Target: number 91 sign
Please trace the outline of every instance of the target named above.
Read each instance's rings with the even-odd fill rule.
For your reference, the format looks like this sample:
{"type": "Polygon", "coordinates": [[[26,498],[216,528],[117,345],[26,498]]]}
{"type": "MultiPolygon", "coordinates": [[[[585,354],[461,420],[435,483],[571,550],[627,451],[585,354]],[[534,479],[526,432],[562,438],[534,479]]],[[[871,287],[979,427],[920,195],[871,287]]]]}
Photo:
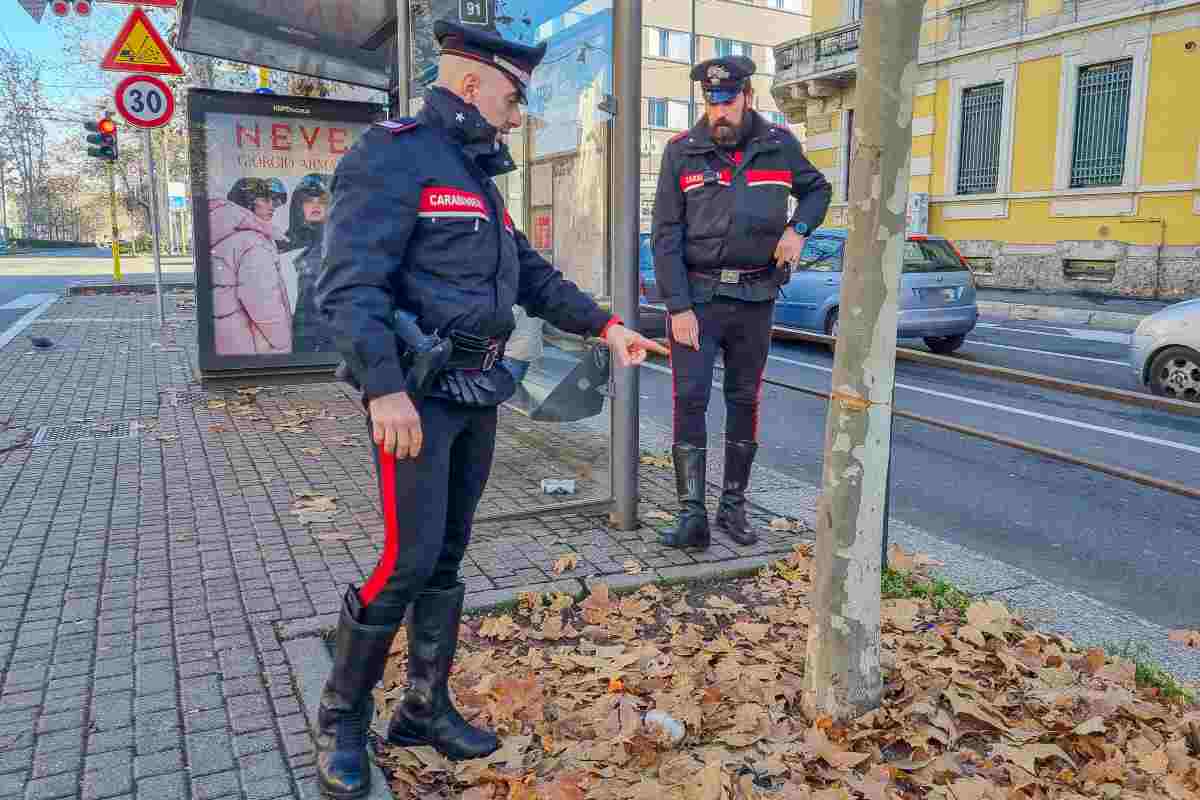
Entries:
{"type": "Polygon", "coordinates": [[[175,100],[169,87],[159,78],[146,75],[133,75],[122,80],[117,86],[114,94],[117,110],[128,123],[134,126],[147,129],[160,127],[166,124],[174,114],[175,100]]]}

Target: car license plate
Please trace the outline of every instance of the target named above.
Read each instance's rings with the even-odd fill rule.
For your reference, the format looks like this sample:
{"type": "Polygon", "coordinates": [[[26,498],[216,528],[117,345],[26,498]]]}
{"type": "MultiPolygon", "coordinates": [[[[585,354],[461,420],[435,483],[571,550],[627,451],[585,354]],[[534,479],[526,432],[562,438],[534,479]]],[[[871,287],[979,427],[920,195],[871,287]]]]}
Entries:
{"type": "Polygon", "coordinates": [[[720,283],[731,284],[737,284],[740,278],[740,274],[738,270],[721,270],[720,283]]]}
{"type": "Polygon", "coordinates": [[[959,299],[961,291],[961,287],[953,287],[949,288],[929,288],[921,290],[920,295],[923,300],[929,301],[954,302],[959,299]]]}

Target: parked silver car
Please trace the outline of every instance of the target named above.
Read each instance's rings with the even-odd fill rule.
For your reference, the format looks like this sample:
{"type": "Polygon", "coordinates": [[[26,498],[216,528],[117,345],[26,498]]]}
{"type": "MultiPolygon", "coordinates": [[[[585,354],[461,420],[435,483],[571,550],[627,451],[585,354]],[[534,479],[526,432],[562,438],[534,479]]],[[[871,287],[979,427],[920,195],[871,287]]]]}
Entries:
{"type": "Polygon", "coordinates": [[[1200,402],[1200,298],[1171,305],[1142,320],[1132,335],[1130,363],[1139,381],[1157,395],[1193,402],[1200,402]]]}

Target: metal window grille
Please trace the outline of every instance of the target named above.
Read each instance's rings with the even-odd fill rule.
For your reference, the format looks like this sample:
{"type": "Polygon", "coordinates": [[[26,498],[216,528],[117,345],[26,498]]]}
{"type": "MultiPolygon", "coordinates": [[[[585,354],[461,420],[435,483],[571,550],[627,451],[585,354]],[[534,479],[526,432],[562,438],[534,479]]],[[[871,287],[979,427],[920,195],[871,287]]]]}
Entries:
{"type": "Polygon", "coordinates": [[[1114,186],[1123,183],[1133,60],[1129,59],[1081,68],[1078,81],[1074,139],[1070,187],[1114,186]]]}
{"type": "Polygon", "coordinates": [[[670,57],[670,31],[660,29],[658,32],[659,36],[659,47],[657,55],[661,57],[670,57]]]}
{"type": "Polygon", "coordinates": [[[963,93],[961,119],[959,165],[957,184],[957,194],[991,193],[996,191],[999,171],[1003,97],[1004,87],[1002,82],[967,88],[963,93]]]}
{"type": "Polygon", "coordinates": [[[722,58],[727,57],[733,54],[733,41],[726,39],[717,39],[715,42],[715,49],[716,57],[722,58]]]}

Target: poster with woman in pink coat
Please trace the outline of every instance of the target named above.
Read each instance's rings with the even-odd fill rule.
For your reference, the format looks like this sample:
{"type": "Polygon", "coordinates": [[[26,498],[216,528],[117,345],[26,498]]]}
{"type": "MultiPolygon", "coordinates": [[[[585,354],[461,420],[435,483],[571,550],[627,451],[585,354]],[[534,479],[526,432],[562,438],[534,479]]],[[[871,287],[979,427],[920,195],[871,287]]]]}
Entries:
{"type": "MultiPolygon", "coordinates": [[[[296,242],[288,201],[297,188],[307,192],[315,176],[331,176],[340,160],[369,124],[290,116],[221,113],[205,115],[204,124],[208,242],[213,352],[219,357],[290,354],[321,346],[321,340],[297,335],[295,320],[298,300],[305,283],[298,275],[298,268],[312,270],[313,264],[296,264],[301,255],[319,252],[319,242],[296,242]]],[[[299,106],[291,98],[275,98],[275,107],[295,113],[299,106]]]]}

